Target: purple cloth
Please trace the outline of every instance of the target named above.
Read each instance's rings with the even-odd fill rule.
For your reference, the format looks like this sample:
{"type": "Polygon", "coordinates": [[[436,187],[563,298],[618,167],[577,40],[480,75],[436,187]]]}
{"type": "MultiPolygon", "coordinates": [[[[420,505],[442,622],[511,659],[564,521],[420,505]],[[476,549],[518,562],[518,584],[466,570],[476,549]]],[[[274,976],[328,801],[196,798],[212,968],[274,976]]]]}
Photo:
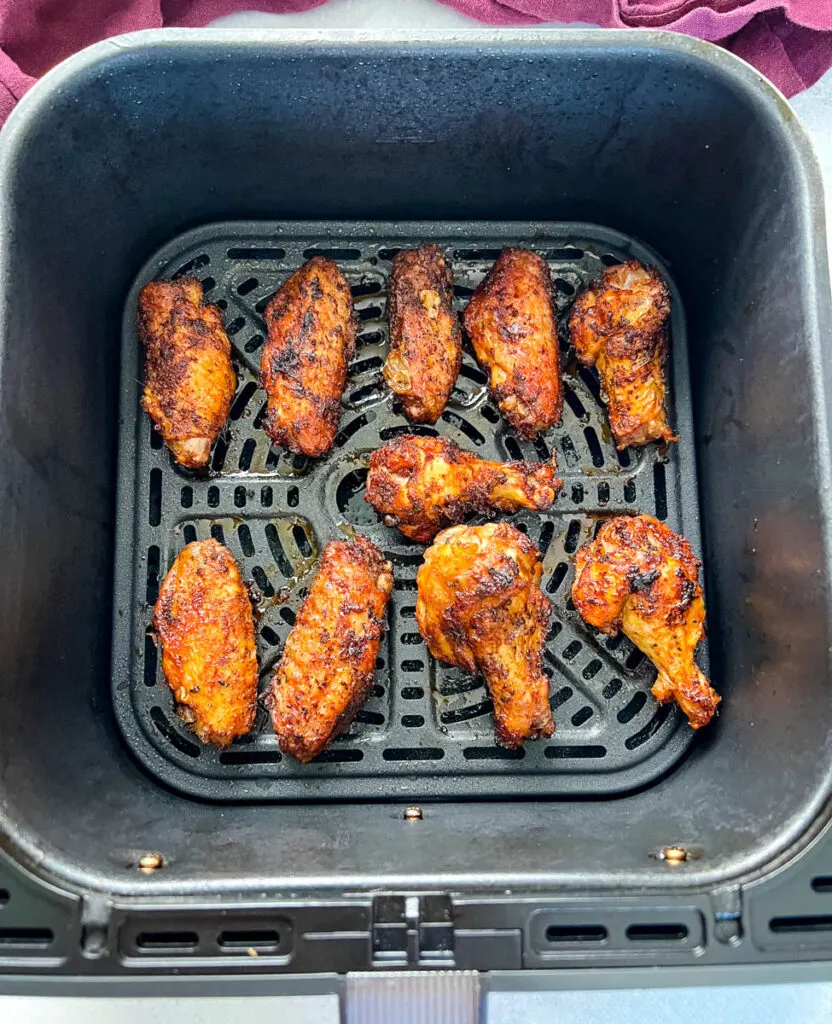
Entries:
{"type": "MultiPolygon", "coordinates": [[[[810,86],[832,65],[832,0],[439,0],[446,5],[483,22],[498,25],[533,25],[548,21],[593,23],[604,27],[669,29],[720,43],[755,66],[789,97],[810,86]]],[[[257,9],[277,13],[299,12],[319,6],[327,0],[82,0],[81,4],[49,0],[0,0],[0,123],[5,120],[19,98],[41,74],[76,51],[109,36],[141,29],[168,26],[198,27],[235,11],[257,9]]]]}

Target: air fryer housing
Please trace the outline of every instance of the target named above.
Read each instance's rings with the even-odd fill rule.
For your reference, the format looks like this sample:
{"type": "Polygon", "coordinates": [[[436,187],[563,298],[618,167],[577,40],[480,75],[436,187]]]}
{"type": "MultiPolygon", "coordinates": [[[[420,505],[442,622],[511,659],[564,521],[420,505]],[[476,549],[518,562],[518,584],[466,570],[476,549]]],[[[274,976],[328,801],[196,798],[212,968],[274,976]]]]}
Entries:
{"type": "Polygon", "coordinates": [[[0,580],[1,870],[0,969],[33,974],[188,970],[321,971],[377,966],[539,967],[557,964],[731,962],[825,956],[832,952],[829,880],[822,873],[830,791],[828,354],[830,295],[819,172],[802,131],[785,101],[752,69],[714,46],[662,33],[501,33],[386,43],[362,37],[159,31],[108,40],[65,62],[28,93],[3,130],[0,158],[0,409],[2,576],[0,580]],[[219,804],[164,788],[132,758],[115,724],[110,689],[121,322],[130,286],[148,257],[181,232],[215,221],[591,222],[638,239],[661,256],[678,287],[686,318],[712,675],[725,700],[719,718],[663,777],[624,796],[580,799],[441,799],[424,804],[422,821],[405,821],[401,799],[219,804]],[[229,931],[272,935],[255,960],[219,937],[229,931]],[[419,923],[407,922],[402,903],[408,892],[421,895],[419,923]],[[384,926],[421,937],[403,951],[384,926]],[[683,864],[662,859],[668,845],[686,849],[683,864]],[[162,856],[156,871],[137,868],[148,852],[162,856]],[[436,950],[430,929],[445,928],[436,950]]]}

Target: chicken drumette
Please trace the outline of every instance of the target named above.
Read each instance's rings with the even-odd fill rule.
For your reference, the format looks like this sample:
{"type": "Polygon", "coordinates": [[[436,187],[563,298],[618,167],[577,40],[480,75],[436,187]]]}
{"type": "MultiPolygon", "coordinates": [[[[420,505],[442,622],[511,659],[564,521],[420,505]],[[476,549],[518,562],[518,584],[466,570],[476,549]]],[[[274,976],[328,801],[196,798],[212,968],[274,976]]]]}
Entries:
{"type": "Polygon", "coordinates": [[[236,386],[236,378],[231,362],[231,350],[218,307],[203,302],[203,286],[198,280],[183,277],[174,281],[152,281],[142,289],[138,301],[137,327],[145,352],[145,383],[142,405],[153,421],[176,461],[187,468],[200,469],[207,465],[212,445],[227,419],[236,386]]]}
{"type": "Polygon", "coordinates": [[[178,555],[162,584],[154,612],[154,629],[162,650],[162,669],[175,698],[179,716],[191,725],[200,740],[223,747],[250,730],[254,722],[258,675],[253,614],[249,594],[233,555],[216,540],[189,543],[178,555]]]}
{"type": "Polygon", "coordinates": [[[542,670],[544,639],[552,607],[539,587],[542,571],[540,553],[529,538],[508,523],[492,523],[481,526],[456,526],[442,532],[427,551],[418,575],[417,624],[433,656],[472,673],[482,672],[493,701],[496,733],[500,744],[515,749],[528,740],[551,736],[555,728],[549,703],[549,682],[542,670]]]}
{"type": "Polygon", "coordinates": [[[356,331],[349,283],[334,261],[324,257],[313,257],[290,277],[268,304],[264,316],[268,334],[261,359],[261,378],[268,402],[268,410],[263,426],[272,441],[296,453],[317,457],[327,452],[332,444],[338,427],[341,397],[346,383],[348,363],[354,353],[356,331]]]}
{"type": "Polygon", "coordinates": [[[280,662],[273,676],[268,699],[274,729],[281,749],[303,763],[311,760],[347,727],[370,693],[383,629],[385,611],[393,584],[392,567],[368,539],[358,536],[351,540],[330,541],[323,552],[320,568],[287,639],[280,662]]]}
{"type": "Polygon", "coordinates": [[[705,607],[698,579],[700,564],[687,540],[650,516],[620,516],[604,524],[595,538],[576,553],[572,600],[587,623],[612,636],[620,629],[654,663],[659,673],[652,692],[661,703],[675,698],[695,730],[709,723],[721,699],[695,662],[695,648],[704,634],[705,607]]]}
{"type": "Polygon", "coordinates": [[[388,312],[390,328],[390,350],[383,372],[388,385],[400,397],[405,415],[414,423],[435,423],[444,409],[460,370],[462,355],[461,329],[453,305],[453,283],[451,269],[438,245],[428,244],[418,249],[398,253],[393,262],[388,298],[388,312]]]}
{"type": "Polygon", "coordinates": [[[489,373],[491,391],[504,418],[524,436],[530,438],[549,428],[562,417],[562,387],[556,319],[552,298],[552,285],[548,264],[540,255],[526,250],[508,248],[503,250],[493,267],[477,288],[463,315],[464,325],[472,343],[477,360],[489,373]]]}
{"type": "Polygon", "coordinates": [[[386,526],[395,526],[410,539],[427,543],[442,529],[460,522],[470,513],[485,513],[495,510],[510,512],[524,508],[544,511],[553,504],[563,483],[555,475],[555,462],[539,463],[520,462],[502,463],[487,461],[465,451],[454,442],[442,437],[407,435],[387,442],[371,455],[365,497],[383,517],[386,526]]]}
{"type": "Polygon", "coordinates": [[[653,440],[678,441],[667,422],[665,407],[665,365],[668,345],[669,291],[656,270],[632,260],[607,269],[600,282],[589,286],[574,302],[569,323],[572,343],[582,363],[597,366],[601,382],[602,395],[609,408],[610,427],[618,449],[645,444],[653,440]]]}

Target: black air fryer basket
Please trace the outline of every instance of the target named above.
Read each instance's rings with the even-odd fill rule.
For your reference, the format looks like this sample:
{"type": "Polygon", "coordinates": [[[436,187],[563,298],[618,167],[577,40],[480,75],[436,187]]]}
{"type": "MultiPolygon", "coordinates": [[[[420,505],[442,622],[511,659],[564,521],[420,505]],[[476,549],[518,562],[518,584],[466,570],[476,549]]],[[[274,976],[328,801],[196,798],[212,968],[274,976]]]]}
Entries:
{"type": "Polygon", "coordinates": [[[340,972],[425,966],[478,969],[751,963],[832,958],[832,840],[827,839],[832,737],[830,709],[828,360],[830,293],[818,167],[787,103],[748,66],[711,45],[658,33],[505,33],[384,43],[363,38],[161,31],[106,41],[61,65],[29,93],[4,129],[0,154],[0,473],[4,565],[0,580],[0,972],[44,976],[340,972]],[[410,428],[383,385],[387,280],[396,250],[435,240],[452,260],[459,310],[503,245],[538,250],[550,264],[562,322],[578,289],[615,262],[632,257],[659,266],[672,290],[671,419],[681,443],[616,453],[594,375],[565,355],[564,420],[533,443],[502,422],[470,351],[437,431],[486,458],[556,458],[566,485],[552,510],[513,519],[541,547],[553,616],[545,650],[557,733],[514,753],[497,747],[483,683],[431,660],[414,622],[415,576],[423,550],[382,525],[363,498],[368,453],[410,428]],[[149,627],[160,580],[185,542],[214,535],[228,545],[263,598],[257,641],[265,685],[327,540],[355,529],[371,537],[394,563],[395,585],[372,695],[346,734],[306,767],[282,756],[262,709],[253,732],[223,752],[201,745],[175,715],[149,627]],[[623,510],[647,512],[688,536],[704,562],[709,641],[701,659],[724,698],[717,720],[699,735],[649,694],[655,671],[623,637],[605,641],[582,624],[569,599],[574,553],[603,519],[623,510]],[[315,252],[331,254],[349,278],[361,327],[334,447],[313,462],[268,445],[257,378],[267,300],[294,269],[315,252]],[[238,395],[206,476],[177,469],[138,407],[142,369],[135,329],[136,293],[146,281],[189,273],[222,310],[238,374],[238,395]]]}

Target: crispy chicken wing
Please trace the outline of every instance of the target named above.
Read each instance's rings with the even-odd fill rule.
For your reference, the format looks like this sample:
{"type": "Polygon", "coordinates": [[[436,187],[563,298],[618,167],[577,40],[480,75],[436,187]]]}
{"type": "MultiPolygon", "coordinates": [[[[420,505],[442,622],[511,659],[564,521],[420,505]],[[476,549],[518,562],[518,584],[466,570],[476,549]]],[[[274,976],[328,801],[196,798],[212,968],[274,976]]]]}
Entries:
{"type": "Polygon", "coordinates": [[[250,730],[254,722],[258,675],[253,616],[250,598],[236,561],[227,548],[212,539],[188,544],[178,555],[162,584],[154,612],[154,628],[162,649],[162,670],[177,702],[177,711],[202,741],[223,747],[250,730]]]}
{"type": "Polygon", "coordinates": [[[354,353],[356,332],[350,287],[344,275],[332,260],[324,257],[313,257],[288,279],[268,304],[264,316],[268,335],[262,354],[261,369],[262,385],[267,394],[268,410],[263,426],[272,441],[296,453],[317,457],[327,452],[333,443],[339,421],[341,397],[346,383],[348,363],[354,353]]]}
{"type": "Polygon", "coordinates": [[[383,372],[388,385],[400,397],[405,415],[414,423],[435,423],[444,409],[459,373],[462,357],[461,329],[453,305],[453,282],[451,269],[438,245],[427,244],[416,250],[402,251],[394,258],[388,293],[388,312],[390,328],[390,350],[383,372]]]}
{"type": "Polygon", "coordinates": [[[527,740],[551,736],[555,728],[549,703],[549,682],[541,667],[544,640],[551,610],[549,602],[539,587],[542,571],[540,553],[526,535],[507,523],[491,523],[481,526],[456,526],[441,532],[427,552],[418,574],[417,624],[434,657],[472,673],[482,672],[493,700],[497,740],[508,748],[517,748],[527,740]]]}
{"type": "Polygon", "coordinates": [[[231,349],[218,308],[203,302],[203,288],[199,281],[185,277],[173,281],[154,281],[146,285],[139,294],[137,322],[138,332],[145,350],[145,385],[141,404],[153,421],[176,461],[187,468],[198,469],[207,465],[212,445],[227,419],[236,386],[236,378],[231,362],[231,349]]]}
{"type": "Polygon", "coordinates": [[[526,250],[508,248],[503,250],[493,267],[477,288],[464,313],[464,325],[473,345],[477,359],[490,374],[490,389],[504,417],[524,436],[530,438],[550,427],[562,417],[562,387],[556,319],[552,298],[552,284],[548,265],[541,256],[526,250]]]}
{"type": "Polygon", "coordinates": [[[383,629],[385,609],[393,586],[392,568],[375,545],[359,535],[350,541],[331,541],[324,550],[319,571],[286,642],[280,663],[274,673],[268,698],[274,730],[282,750],[303,762],[310,761],[346,728],[370,693],[383,629]]]}
{"type": "Polygon", "coordinates": [[[569,322],[572,343],[581,362],[598,368],[604,400],[608,403],[611,430],[618,449],[657,440],[678,441],[667,423],[665,407],[665,364],[668,345],[669,291],[656,270],[632,260],[605,270],[602,281],[587,288],[574,303],[569,322]]]}
{"type": "Polygon", "coordinates": [[[387,442],[371,455],[365,497],[383,517],[386,525],[395,526],[410,539],[427,543],[442,529],[460,522],[470,513],[485,513],[495,510],[511,512],[522,508],[544,510],[553,504],[563,483],[555,477],[556,462],[539,463],[519,462],[501,463],[484,460],[463,450],[454,441],[445,438],[407,435],[387,442]]]}
{"type": "Polygon", "coordinates": [[[652,692],[661,703],[675,698],[695,730],[709,723],[721,699],[694,661],[695,648],[704,634],[705,607],[698,579],[700,564],[687,541],[650,516],[620,516],[604,524],[595,538],[577,552],[572,599],[581,616],[591,625],[612,636],[620,629],[657,666],[658,676],[652,692]]]}

